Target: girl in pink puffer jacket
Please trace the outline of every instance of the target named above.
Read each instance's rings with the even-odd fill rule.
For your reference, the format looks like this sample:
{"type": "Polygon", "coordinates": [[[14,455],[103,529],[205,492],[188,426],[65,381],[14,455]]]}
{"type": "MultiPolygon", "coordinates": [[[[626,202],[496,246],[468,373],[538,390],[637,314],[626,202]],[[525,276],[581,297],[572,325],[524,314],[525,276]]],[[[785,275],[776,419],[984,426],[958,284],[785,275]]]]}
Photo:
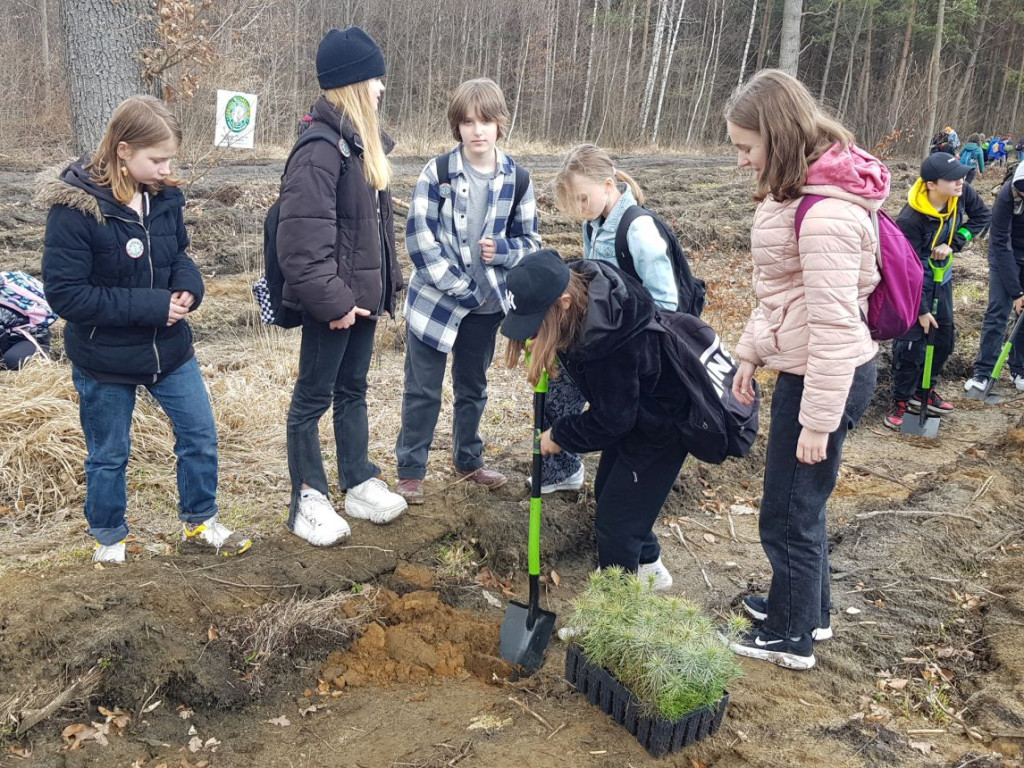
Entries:
{"type": "Polygon", "coordinates": [[[739,155],[738,165],[756,171],[756,209],[751,235],[755,290],[758,300],[736,350],[739,364],[732,391],[741,402],[753,402],[752,378],[760,365],[778,372],[773,394],[760,519],[760,538],[774,572],[768,596],[746,596],[743,606],[759,623],[746,639],[732,645],[737,653],[795,669],[808,669],[815,664],[813,643],[831,637],[829,574],[825,508],[837,478],[845,436],[867,409],[875,389],[877,348],[865,323],[867,299],[879,280],[875,254],[878,246],[876,214],[889,192],[890,173],[883,164],[853,144],[853,136],[844,126],[825,115],[802,83],[781,71],[763,70],[735,91],[726,109],[728,134],[739,155]],[[826,197],[808,209],[798,239],[794,221],[802,196],[811,194],[826,197]]]}

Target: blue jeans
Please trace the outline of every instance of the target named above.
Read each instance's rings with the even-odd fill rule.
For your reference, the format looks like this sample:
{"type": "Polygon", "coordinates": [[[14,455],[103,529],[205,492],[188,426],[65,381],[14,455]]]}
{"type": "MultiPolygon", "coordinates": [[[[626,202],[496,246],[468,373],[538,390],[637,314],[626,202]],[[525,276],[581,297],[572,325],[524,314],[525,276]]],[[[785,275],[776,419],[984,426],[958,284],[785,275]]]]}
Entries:
{"type": "Polygon", "coordinates": [[[762,546],[771,564],[773,572],[768,598],[768,615],[763,626],[770,632],[787,637],[797,637],[818,627],[822,615],[831,609],[826,521],[826,504],[836,482],[846,433],[856,425],[869,405],[876,385],[876,368],[873,360],[856,368],[839,427],[829,435],[826,459],[816,464],[804,464],[796,460],[796,448],[802,428],[798,420],[804,387],[804,377],[787,373],[779,373],[772,398],[763,495],[760,509],[759,530],[762,546]]]}
{"type": "MultiPolygon", "coordinates": [[[[479,426],[487,401],[487,371],[493,359],[497,329],[504,315],[500,313],[468,314],[461,322],[452,351],[452,382],[454,398],[453,439],[453,463],[457,471],[471,472],[484,466],[483,457],[484,442],[479,433],[479,426]]],[[[426,344],[407,330],[406,339],[405,376],[400,431],[395,445],[399,479],[423,479],[426,474],[429,452],[441,407],[442,388],[448,355],[426,344]]]]}
{"type": "Polygon", "coordinates": [[[329,489],[320,447],[319,420],[329,407],[333,407],[333,421],[340,489],[346,490],[378,475],[381,470],[368,459],[367,374],[372,357],[376,320],[360,317],[348,329],[330,329],[329,325],[303,315],[298,374],[287,419],[287,454],[292,493],[288,526],[293,525],[302,486],[306,485],[328,496],[329,489]]]}
{"type": "MultiPolygon", "coordinates": [[[[90,533],[101,545],[111,545],[125,538],[128,532],[125,515],[127,505],[126,488],[126,469],[131,447],[130,431],[137,390],[135,385],[97,382],[73,366],[73,381],[80,399],[80,416],[88,452],[85,464],[87,490],[85,508],[90,533]]],[[[217,433],[209,398],[197,361],[194,357],[157,383],[145,386],[170,419],[174,433],[180,520],[189,523],[203,522],[217,513],[216,495],[218,478],[217,433]]]]}
{"type": "MultiPolygon", "coordinates": [[[[990,376],[1001,351],[1006,331],[1007,319],[1011,312],[1014,298],[1001,279],[997,270],[990,266],[989,273],[989,301],[984,316],[979,351],[974,366],[974,375],[986,377],[990,376]]],[[[1012,375],[1024,375],[1024,340],[1015,340],[1007,361],[1012,375]]],[[[1018,265],[1021,279],[1024,283],[1024,266],[1018,265]]]]}

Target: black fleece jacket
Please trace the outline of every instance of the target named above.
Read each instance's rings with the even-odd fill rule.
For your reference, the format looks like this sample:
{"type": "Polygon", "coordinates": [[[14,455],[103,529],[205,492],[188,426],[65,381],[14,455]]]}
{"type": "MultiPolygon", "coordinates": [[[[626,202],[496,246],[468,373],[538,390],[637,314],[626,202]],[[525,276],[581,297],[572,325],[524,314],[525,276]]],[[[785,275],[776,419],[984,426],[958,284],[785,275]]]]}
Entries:
{"type": "Polygon", "coordinates": [[[552,426],[552,439],[564,448],[579,453],[593,452],[616,446],[623,460],[635,471],[641,470],[667,446],[678,444],[680,437],[675,420],[688,406],[686,395],[670,366],[663,364],[659,332],[647,328],[655,313],[655,303],[641,283],[609,263],[595,260],[579,260],[568,263],[571,269],[589,278],[588,307],[582,331],[574,344],[559,355],[563,375],[568,375],[586,398],[588,406],[584,413],[561,417],[552,426]]]}
{"type": "Polygon", "coordinates": [[[1020,279],[1021,268],[1024,264],[1024,212],[1014,215],[1014,202],[1019,199],[1019,193],[1015,193],[1011,181],[1006,182],[1000,190],[993,205],[988,252],[989,267],[996,272],[1007,290],[1016,297],[1024,293],[1024,288],[1020,279]]]}

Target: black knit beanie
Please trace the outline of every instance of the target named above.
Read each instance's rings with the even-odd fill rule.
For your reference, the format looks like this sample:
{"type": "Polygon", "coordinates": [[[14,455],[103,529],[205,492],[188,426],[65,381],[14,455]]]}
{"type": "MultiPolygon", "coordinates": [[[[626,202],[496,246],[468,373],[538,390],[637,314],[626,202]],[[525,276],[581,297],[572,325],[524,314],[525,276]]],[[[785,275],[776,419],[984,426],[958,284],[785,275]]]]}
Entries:
{"type": "Polygon", "coordinates": [[[384,58],[380,49],[364,30],[355,26],[343,30],[331,29],[318,46],[316,58],[317,77],[322,90],[328,90],[384,76],[386,71],[384,58]]]}

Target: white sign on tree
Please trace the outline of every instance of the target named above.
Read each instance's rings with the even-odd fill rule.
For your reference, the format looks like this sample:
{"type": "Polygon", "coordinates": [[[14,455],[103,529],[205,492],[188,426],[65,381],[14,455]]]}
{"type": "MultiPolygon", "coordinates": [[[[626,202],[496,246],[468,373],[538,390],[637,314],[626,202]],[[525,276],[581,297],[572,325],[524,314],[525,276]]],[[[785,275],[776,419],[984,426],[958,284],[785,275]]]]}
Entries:
{"type": "Polygon", "coordinates": [[[254,128],[258,97],[252,94],[223,90],[217,90],[217,118],[214,145],[238,148],[254,148],[254,128]]]}

